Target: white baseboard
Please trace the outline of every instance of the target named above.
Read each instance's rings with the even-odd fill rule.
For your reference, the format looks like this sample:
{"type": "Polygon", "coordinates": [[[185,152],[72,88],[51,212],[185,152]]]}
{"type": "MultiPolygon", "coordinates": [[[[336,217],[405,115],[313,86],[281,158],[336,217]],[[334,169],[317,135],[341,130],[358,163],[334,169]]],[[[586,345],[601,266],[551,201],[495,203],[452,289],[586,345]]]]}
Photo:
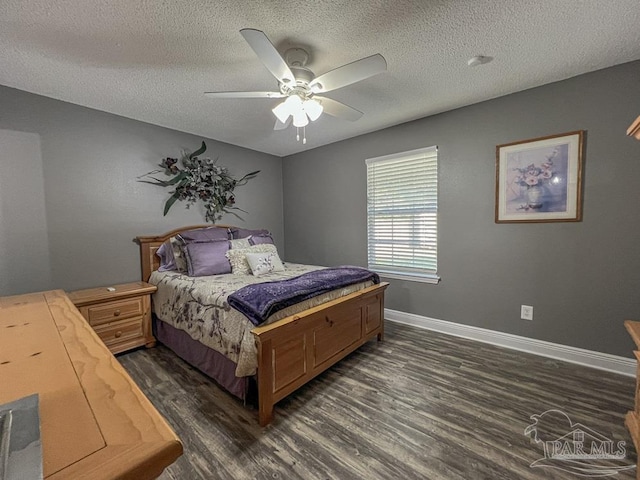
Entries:
{"type": "Polygon", "coordinates": [[[627,358],[529,338],[501,332],[431,318],[423,316],[389,309],[385,309],[385,319],[394,322],[405,324],[494,345],[564,361],[628,376],[635,377],[637,365],[636,359],[627,358]]]}

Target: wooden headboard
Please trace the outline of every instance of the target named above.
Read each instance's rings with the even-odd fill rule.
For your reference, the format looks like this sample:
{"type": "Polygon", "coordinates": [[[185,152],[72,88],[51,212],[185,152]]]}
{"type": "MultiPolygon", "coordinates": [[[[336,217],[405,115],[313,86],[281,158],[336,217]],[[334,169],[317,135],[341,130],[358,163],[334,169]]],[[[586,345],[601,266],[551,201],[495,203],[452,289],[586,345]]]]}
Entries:
{"type": "Polygon", "coordinates": [[[229,225],[196,225],[192,226],[182,227],[157,236],[139,236],[135,238],[139,244],[140,248],[141,268],[143,281],[148,281],[151,273],[159,268],[160,264],[160,259],[155,253],[161,245],[170,238],[182,232],[190,230],[214,227],[228,229],[236,227],[229,225]]]}

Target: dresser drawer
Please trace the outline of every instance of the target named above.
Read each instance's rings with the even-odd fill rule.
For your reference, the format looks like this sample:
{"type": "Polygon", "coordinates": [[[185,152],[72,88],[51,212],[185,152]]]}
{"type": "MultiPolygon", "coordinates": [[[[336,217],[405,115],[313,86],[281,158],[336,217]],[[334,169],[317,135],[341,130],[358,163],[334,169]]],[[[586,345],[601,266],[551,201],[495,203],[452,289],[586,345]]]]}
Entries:
{"type": "Polygon", "coordinates": [[[143,324],[143,318],[135,318],[126,320],[116,321],[104,324],[94,328],[95,331],[105,344],[109,348],[120,343],[127,342],[138,338],[143,339],[144,337],[143,324]]]}
{"type": "Polygon", "coordinates": [[[129,299],[107,302],[87,307],[87,319],[92,326],[97,326],[104,323],[143,315],[144,311],[143,298],[139,297],[129,299]]]}

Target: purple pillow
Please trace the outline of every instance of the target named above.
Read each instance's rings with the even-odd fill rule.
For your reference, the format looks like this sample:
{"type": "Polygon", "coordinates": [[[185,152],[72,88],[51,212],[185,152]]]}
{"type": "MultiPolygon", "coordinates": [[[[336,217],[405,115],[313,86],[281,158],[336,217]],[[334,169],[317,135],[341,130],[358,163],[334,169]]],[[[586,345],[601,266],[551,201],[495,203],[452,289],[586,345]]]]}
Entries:
{"type": "Polygon", "coordinates": [[[231,266],[225,254],[229,249],[229,240],[217,240],[219,241],[199,242],[188,243],[184,246],[184,250],[187,261],[188,275],[196,277],[199,276],[216,275],[220,274],[231,273],[231,266]]]}
{"type": "Polygon", "coordinates": [[[162,272],[167,271],[173,271],[177,270],[177,266],[175,260],[173,249],[169,243],[170,242],[165,242],[157,249],[156,253],[160,258],[160,265],[158,271],[162,272]]]}
{"type": "Polygon", "coordinates": [[[226,240],[230,239],[228,228],[208,227],[210,228],[196,229],[183,232],[176,236],[184,244],[195,242],[206,242],[220,240],[226,240]]]}
{"type": "Polygon", "coordinates": [[[251,245],[268,244],[274,244],[274,242],[271,235],[269,234],[263,234],[259,235],[252,235],[248,237],[248,240],[251,245]]]}
{"type": "Polygon", "coordinates": [[[262,229],[255,230],[232,227],[231,230],[232,238],[235,239],[246,238],[253,235],[259,236],[260,235],[272,235],[268,230],[262,229]]]}

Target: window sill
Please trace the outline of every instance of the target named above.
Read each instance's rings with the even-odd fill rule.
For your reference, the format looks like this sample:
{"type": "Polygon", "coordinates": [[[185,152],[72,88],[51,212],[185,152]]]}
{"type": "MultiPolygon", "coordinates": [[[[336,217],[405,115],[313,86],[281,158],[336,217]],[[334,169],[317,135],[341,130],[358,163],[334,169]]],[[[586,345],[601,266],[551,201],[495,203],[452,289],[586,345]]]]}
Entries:
{"type": "Polygon", "coordinates": [[[382,278],[395,279],[415,282],[433,284],[438,284],[441,279],[439,276],[431,274],[419,275],[413,274],[399,273],[395,273],[379,271],[373,270],[382,278]]]}

